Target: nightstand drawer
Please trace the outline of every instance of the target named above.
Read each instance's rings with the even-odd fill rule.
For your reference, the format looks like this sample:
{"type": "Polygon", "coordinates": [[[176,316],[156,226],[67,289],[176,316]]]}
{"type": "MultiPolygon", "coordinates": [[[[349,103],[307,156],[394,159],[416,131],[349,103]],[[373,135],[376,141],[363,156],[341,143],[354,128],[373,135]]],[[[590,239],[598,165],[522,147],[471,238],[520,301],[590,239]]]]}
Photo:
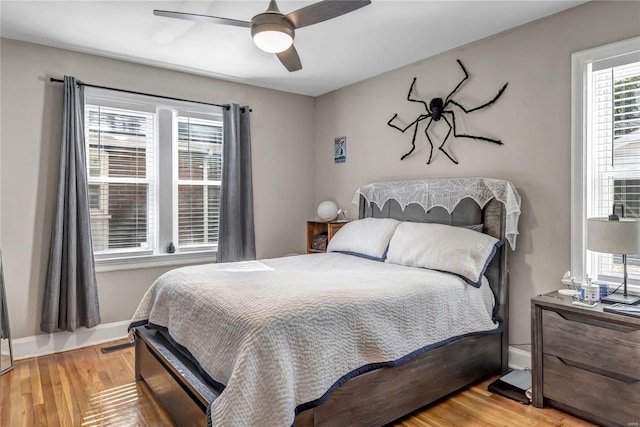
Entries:
{"type": "Polygon", "coordinates": [[[544,371],[543,384],[545,397],[563,403],[592,415],[600,419],[608,425],[616,425],[627,426],[640,424],[640,381],[619,380],[575,367],[554,356],[544,355],[543,360],[544,371]]]}
{"type": "MultiPolygon", "coordinates": [[[[627,328],[617,325],[585,319],[580,316],[569,313],[560,314],[550,310],[542,310],[542,353],[560,357],[566,361],[571,361],[578,366],[586,366],[597,372],[604,372],[614,377],[640,380],[640,330],[627,328]]],[[[640,394],[636,397],[640,402],[640,394]]]]}

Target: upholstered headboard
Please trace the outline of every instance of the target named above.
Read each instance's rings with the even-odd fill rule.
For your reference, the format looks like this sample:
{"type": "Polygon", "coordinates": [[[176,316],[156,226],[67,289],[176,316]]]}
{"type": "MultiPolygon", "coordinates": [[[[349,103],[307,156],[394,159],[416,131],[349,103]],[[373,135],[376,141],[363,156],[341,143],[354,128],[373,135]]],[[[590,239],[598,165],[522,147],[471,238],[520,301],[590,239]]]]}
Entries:
{"type": "Polygon", "coordinates": [[[476,201],[470,198],[463,198],[450,213],[445,208],[438,206],[432,208],[427,211],[419,204],[408,204],[403,210],[397,201],[392,199],[385,202],[381,208],[373,202],[369,202],[360,194],[359,207],[359,217],[392,218],[404,221],[439,223],[457,226],[484,224],[484,233],[488,234],[503,241],[505,245],[501,246],[487,269],[485,274],[495,295],[498,302],[497,316],[503,321],[502,346],[502,366],[504,372],[508,366],[508,316],[509,312],[508,299],[507,253],[509,247],[505,233],[506,214],[505,205],[494,198],[490,200],[481,208],[476,201]]]}
{"type": "MultiPolygon", "coordinates": [[[[490,200],[482,209],[473,199],[467,198],[461,200],[452,212],[448,213],[446,209],[437,206],[426,212],[419,204],[410,204],[403,210],[396,200],[388,200],[381,209],[375,203],[368,203],[361,195],[359,218],[373,217],[378,218],[392,218],[402,221],[440,223],[450,225],[459,226],[483,224],[485,233],[502,240],[506,243],[501,247],[488,268],[485,275],[489,281],[494,292],[497,297],[501,296],[502,281],[506,281],[506,254],[508,246],[505,237],[505,212],[504,205],[495,199],[490,200]]],[[[499,299],[500,304],[506,302],[499,299]]]]}

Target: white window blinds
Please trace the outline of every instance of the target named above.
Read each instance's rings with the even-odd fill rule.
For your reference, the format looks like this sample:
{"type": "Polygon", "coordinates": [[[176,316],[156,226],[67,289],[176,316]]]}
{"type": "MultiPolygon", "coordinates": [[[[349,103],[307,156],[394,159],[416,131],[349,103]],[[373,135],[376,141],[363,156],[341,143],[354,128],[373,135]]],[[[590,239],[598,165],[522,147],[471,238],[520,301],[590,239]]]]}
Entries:
{"type": "Polygon", "coordinates": [[[217,246],[219,232],[218,227],[220,208],[220,194],[222,174],[222,142],[223,138],[222,123],[218,121],[182,116],[177,116],[178,136],[177,144],[178,158],[177,184],[178,202],[178,248],[183,249],[209,247],[217,246]]]}
{"type": "Polygon", "coordinates": [[[129,94],[98,88],[85,88],[85,130],[92,238],[95,258],[101,265],[119,267],[153,263],[163,264],[201,257],[208,259],[217,248],[221,185],[223,133],[222,110],[219,106],[203,105],[182,101],[167,100],[145,95],[129,94]]]}
{"type": "MultiPolygon", "coordinates": [[[[624,216],[640,218],[640,62],[633,62],[606,67],[601,64],[594,64],[590,82],[590,123],[588,143],[587,188],[587,217],[605,217],[611,213],[614,203],[624,203],[624,216]]],[[[590,252],[587,258],[588,270],[593,277],[599,280],[620,282],[622,275],[622,260],[620,255],[615,255],[590,252]]],[[[629,281],[640,280],[640,256],[628,256],[629,281]]]]}
{"type": "Polygon", "coordinates": [[[103,254],[130,252],[149,252],[153,250],[155,225],[154,210],[154,182],[155,114],[138,111],[94,105],[87,105],[85,109],[85,129],[92,236],[94,253],[103,254]]]}

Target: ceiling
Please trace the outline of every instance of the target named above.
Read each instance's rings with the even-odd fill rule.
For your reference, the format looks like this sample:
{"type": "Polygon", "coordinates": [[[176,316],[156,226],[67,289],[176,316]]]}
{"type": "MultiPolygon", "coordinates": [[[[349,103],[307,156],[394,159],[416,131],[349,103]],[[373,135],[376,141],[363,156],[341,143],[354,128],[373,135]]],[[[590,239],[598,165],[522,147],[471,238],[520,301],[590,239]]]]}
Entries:
{"type": "MultiPolygon", "coordinates": [[[[0,33],[2,37],[62,48],[296,93],[317,96],[348,85],[580,4],[585,1],[425,1],[373,0],[372,4],[343,16],[296,31],[295,44],[303,65],[302,70],[290,74],[273,54],[264,53],[254,45],[248,28],[191,22],[154,16],[153,8],[218,16],[250,21],[253,16],[266,10],[269,1],[11,1],[1,0],[0,5],[0,33]]],[[[282,0],[277,3],[284,14],[315,2],[282,0]]]]}

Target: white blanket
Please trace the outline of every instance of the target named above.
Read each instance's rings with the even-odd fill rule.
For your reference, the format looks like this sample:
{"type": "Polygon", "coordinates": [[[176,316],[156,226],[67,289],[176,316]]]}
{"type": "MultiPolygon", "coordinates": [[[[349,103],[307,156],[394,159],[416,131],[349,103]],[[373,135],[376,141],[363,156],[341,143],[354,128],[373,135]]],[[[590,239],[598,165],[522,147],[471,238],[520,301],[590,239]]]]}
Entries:
{"type": "Polygon", "coordinates": [[[497,331],[498,326],[492,319],[494,297],[485,279],[480,289],[469,286],[461,279],[449,274],[373,261],[337,253],[297,256],[241,263],[213,264],[175,269],[161,276],[146,293],[133,318],[132,322],[147,321],[167,328],[175,341],[188,349],[208,374],[227,387],[209,408],[212,426],[292,426],[297,406],[325,397],[337,381],[353,375],[354,370],[372,363],[406,361],[427,347],[471,333],[497,331]]]}

